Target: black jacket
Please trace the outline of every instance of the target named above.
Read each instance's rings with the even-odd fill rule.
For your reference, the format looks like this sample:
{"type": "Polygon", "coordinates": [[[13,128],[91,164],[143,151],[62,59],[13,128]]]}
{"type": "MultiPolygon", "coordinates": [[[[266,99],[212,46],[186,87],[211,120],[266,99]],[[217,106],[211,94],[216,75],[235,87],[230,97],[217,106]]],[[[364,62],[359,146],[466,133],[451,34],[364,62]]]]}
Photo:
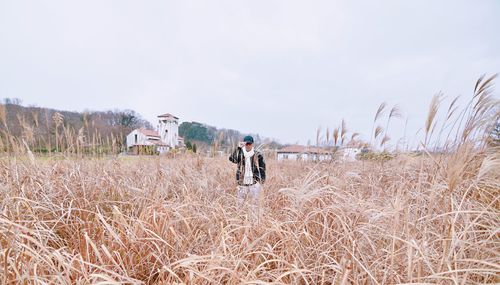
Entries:
{"type": "MultiPolygon", "coordinates": [[[[258,182],[264,184],[266,177],[266,172],[265,174],[266,167],[263,155],[259,152],[255,151],[255,154],[252,156],[251,161],[252,170],[253,174],[254,182],[258,182]]],[[[236,174],[236,178],[238,185],[243,185],[243,181],[245,170],[245,160],[242,148],[239,147],[230,155],[229,160],[234,163],[238,165],[236,174]]]]}

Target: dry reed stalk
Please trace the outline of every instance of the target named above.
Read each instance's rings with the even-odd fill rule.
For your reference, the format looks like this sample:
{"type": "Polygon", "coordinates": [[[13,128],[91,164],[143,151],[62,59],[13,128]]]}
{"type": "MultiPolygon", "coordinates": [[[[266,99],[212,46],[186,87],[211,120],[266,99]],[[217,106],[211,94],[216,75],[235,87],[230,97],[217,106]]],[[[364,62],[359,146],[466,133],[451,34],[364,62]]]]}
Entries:
{"type": "Polygon", "coordinates": [[[386,125],[384,138],[381,143],[381,146],[385,146],[385,143],[389,140],[384,140],[384,139],[390,137],[388,136],[389,124],[392,118],[402,118],[401,111],[398,105],[396,105],[390,110],[386,125]]]}
{"type": "Polygon", "coordinates": [[[371,136],[371,140],[370,144],[373,148],[375,146],[374,144],[376,140],[376,138],[375,131],[376,133],[375,125],[378,120],[383,114],[385,110],[387,104],[384,102],[380,104],[375,114],[372,127],[371,136]]]}
{"type": "Polygon", "coordinates": [[[346,135],[348,131],[347,126],[346,128],[346,123],[344,119],[343,118],[341,124],[340,137],[341,141],[341,145],[345,145],[344,144],[346,138],[346,135]]]}
{"type": "Polygon", "coordinates": [[[438,112],[439,108],[442,98],[442,93],[437,93],[439,94],[434,95],[430,104],[428,113],[424,128],[425,134],[424,145],[427,149],[428,145],[428,144],[436,125],[436,121],[435,119],[438,112]]]}
{"type": "Polygon", "coordinates": [[[332,138],[333,136],[334,146],[337,146],[337,144],[339,136],[339,129],[338,127],[333,130],[332,138]]]}
{"type": "Polygon", "coordinates": [[[374,133],[374,138],[375,142],[376,140],[383,131],[383,128],[381,126],[377,126],[374,133]]]}

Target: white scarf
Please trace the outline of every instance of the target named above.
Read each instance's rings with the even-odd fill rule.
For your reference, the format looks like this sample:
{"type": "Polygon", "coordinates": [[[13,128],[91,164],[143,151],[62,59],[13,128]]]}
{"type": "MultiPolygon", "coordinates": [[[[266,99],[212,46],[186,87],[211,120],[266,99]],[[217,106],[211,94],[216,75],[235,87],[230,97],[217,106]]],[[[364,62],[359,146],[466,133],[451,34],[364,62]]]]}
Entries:
{"type": "Polygon", "coordinates": [[[255,152],[253,147],[248,153],[244,147],[242,148],[245,159],[245,170],[243,184],[248,185],[252,185],[253,183],[253,173],[251,163],[251,159],[255,152]]]}

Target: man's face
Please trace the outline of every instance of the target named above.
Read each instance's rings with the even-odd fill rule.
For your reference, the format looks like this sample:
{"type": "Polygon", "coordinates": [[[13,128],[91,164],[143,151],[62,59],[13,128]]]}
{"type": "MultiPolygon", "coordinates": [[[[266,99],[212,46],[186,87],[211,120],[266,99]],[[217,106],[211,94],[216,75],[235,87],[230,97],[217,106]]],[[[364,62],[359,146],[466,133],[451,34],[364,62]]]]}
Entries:
{"type": "Polygon", "coordinates": [[[245,146],[246,151],[251,151],[251,150],[253,146],[253,144],[251,143],[246,143],[245,146]]]}

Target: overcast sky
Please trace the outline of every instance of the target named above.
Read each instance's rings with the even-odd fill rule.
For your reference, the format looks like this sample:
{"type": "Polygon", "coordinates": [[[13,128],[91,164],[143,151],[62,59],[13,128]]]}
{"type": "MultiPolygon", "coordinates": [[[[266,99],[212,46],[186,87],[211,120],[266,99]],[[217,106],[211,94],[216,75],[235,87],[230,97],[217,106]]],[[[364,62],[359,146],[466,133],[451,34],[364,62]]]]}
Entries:
{"type": "MultiPolygon", "coordinates": [[[[230,128],[276,138],[285,143],[315,141],[317,127],[334,128],[345,118],[349,130],[360,132],[368,139],[372,126],[373,116],[379,104],[384,101],[391,105],[398,104],[408,122],[408,134],[415,134],[424,123],[429,103],[435,93],[442,91],[450,98],[459,95],[470,97],[476,79],[483,73],[491,74],[500,72],[500,0],[402,1],[185,1],[44,1],[0,0],[0,97],[14,97],[22,99],[24,104],[78,111],[86,110],[133,109],[153,123],[156,115],[168,112],[178,116],[183,121],[198,121],[219,127],[230,128]]],[[[405,119],[391,122],[391,135],[395,140],[402,135],[405,119]]]]}

